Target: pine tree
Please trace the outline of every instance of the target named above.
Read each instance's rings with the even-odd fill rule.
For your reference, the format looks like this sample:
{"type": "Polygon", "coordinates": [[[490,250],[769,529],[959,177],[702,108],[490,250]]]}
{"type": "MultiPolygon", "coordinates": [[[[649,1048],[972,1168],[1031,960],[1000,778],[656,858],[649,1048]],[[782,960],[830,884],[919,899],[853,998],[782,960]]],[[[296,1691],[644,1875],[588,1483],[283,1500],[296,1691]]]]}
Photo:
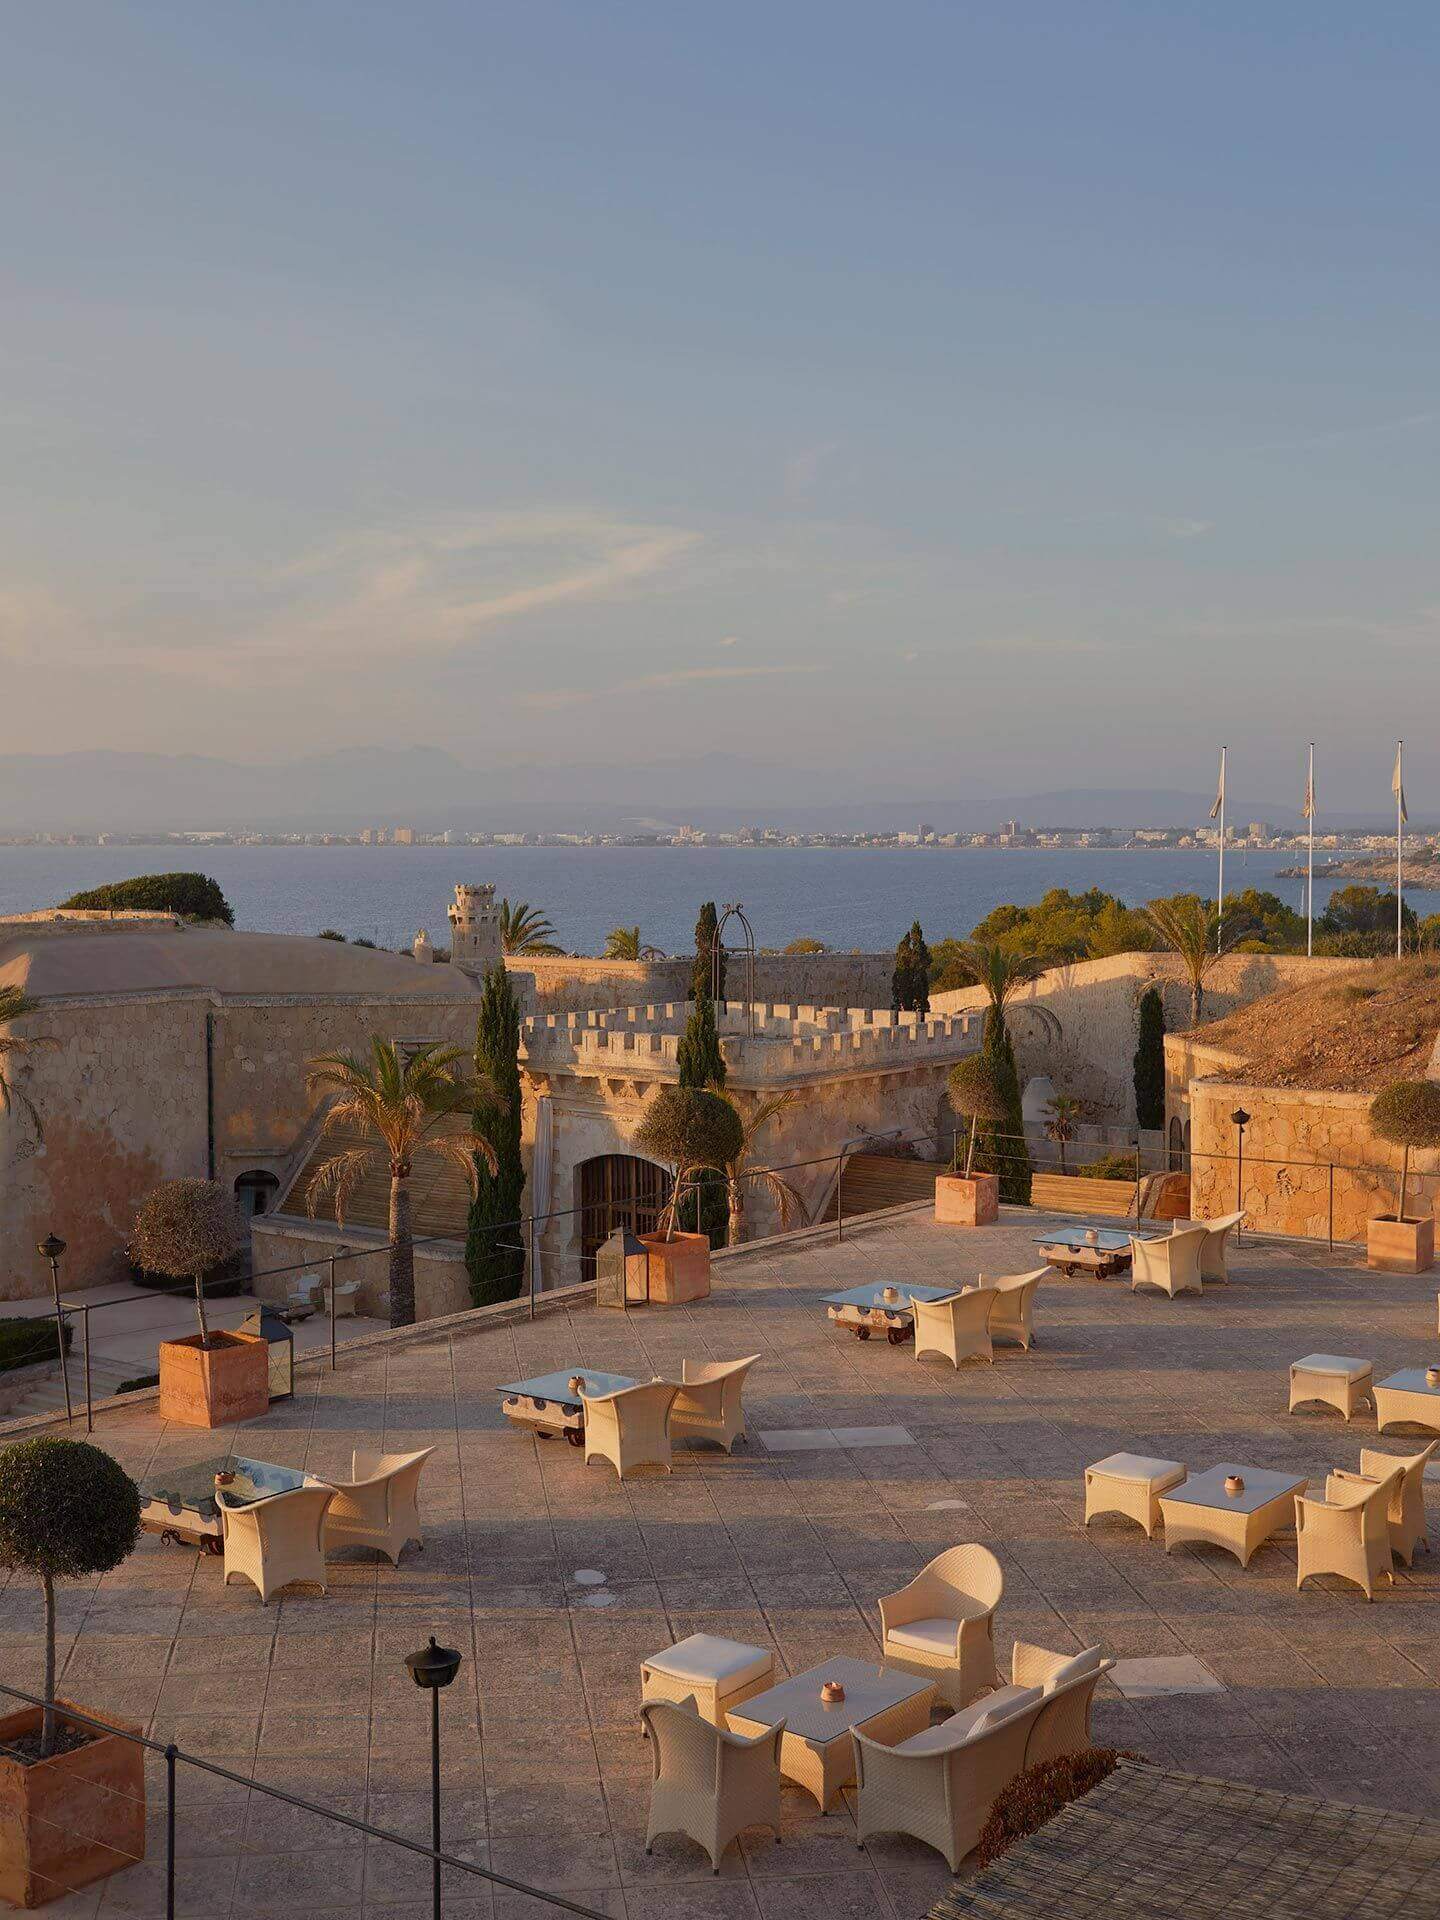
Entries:
{"type": "MultiPolygon", "coordinates": [[[[698,991],[698,976],[694,1007],[677,1050],[680,1087],[715,1090],[725,1086],[726,1066],[719,1042],[714,1003],[706,986],[698,991]]],[[[697,1177],[693,1194],[684,1204],[685,1228],[708,1234],[713,1249],[725,1246],[728,1232],[728,1208],[727,1187],[721,1170],[708,1168],[697,1177]]]]}
{"type": "Polygon", "coordinates": [[[494,1146],[499,1166],[492,1176],[482,1163],[477,1166],[478,1189],[467,1219],[466,1262],[473,1304],[481,1306],[515,1298],[523,1289],[525,1266],[520,1219],[525,1178],[521,1153],[521,1089],[519,1065],[520,1009],[504,965],[492,966],[485,975],[477,1024],[476,1066],[495,1085],[505,1104],[499,1114],[485,1114],[485,1129],[494,1146]]]}
{"type": "Polygon", "coordinates": [[[696,956],[692,972],[691,999],[698,998],[702,993],[724,1001],[726,986],[726,954],[719,945],[717,908],[714,901],[703,903],[696,926],[696,956]],[[714,968],[717,951],[719,966],[718,990],[714,975],[714,968]]]}
{"type": "Polygon", "coordinates": [[[1162,995],[1152,986],[1143,994],[1139,1003],[1138,1044],[1133,1059],[1133,1076],[1137,1126],[1142,1129],[1155,1130],[1163,1128],[1165,1121],[1165,1084],[1164,1051],[1165,1018],[1162,995]]]}

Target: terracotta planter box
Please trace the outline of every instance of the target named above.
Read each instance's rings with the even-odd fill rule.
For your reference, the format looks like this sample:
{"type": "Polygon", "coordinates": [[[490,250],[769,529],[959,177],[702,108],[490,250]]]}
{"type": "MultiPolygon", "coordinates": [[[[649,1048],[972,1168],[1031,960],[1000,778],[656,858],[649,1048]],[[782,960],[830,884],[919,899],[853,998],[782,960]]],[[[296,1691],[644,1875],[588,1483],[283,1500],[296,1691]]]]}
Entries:
{"type": "Polygon", "coordinates": [[[211,1334],[211,1347],[202,1350],[198,1335],[158,1343],[160,1386],[159,1408],[161,1419],[185,1426],[212,1427],[258,1417],[269,1409],[268,1344],[254,1336],[229,1331],[211,1334]]]}
{"type": "MultiPolygon", "coordinates": [[[[146,1831],[144,1749],[115,1734],[101,1734],[78,1749],[30,1766],[0,1755],[0,1900],[27,1911],[120,1870],[144,1856],[146,1831]]],[[[42,1709],[28,1707],[0,1718],[0,1743],[39,1729],[42,1709]]],[[[114,1721],[117,1732],[138,1733],[141,1729],[114,1721]]]]}
{"type": "Polygon", "coordinates": [[[935,1218],[938,1223],[968,1226],[982,1226],[994,1223],[998,1217],[998,1176],[980,1173],[972,1175],[944,1174],[937,1176],[935,1187],[935,1218]]]}
{"type": "Polygon", "coordinates": [[[676,1304],[707,1297],[710,1293],[710,1244],[705,1234],[678,1233],[668,1242],[659,1234],[639,1236],[649,1255],[649,1287],[651,1303],[676,1304]]]}
{"type": "Polygon", "coordinates": [[[1434,1215],[1428,1217],[1397,1219],[1393,1216],[1374,1216],[1367,1222],[1367,1263],[1370,1268],[1396,1273],[1415,1274],[1430,1271],[1434,1261],[1434,1215]]]}

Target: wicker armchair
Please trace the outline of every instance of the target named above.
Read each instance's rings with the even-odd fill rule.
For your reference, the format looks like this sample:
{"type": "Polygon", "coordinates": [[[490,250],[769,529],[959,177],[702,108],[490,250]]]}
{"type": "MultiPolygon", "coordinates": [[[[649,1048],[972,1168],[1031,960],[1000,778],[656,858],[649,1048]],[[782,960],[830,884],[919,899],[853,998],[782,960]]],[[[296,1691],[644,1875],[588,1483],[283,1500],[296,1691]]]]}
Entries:
{"type": "Polygon", "coordinates": [[[1152,1239],[1131,1238],[1132,1264],[1132,1291],[1144,1285],[1157,1287],[1171,1297],[1188,1290],[1203,1292],[1201,1251],[1209,1229],[1197,1226],[1152,1239]]]}
{"type": "Polygon", "coordinates": [[[1201,1247],[1201,1273],[1203,1281],[1223,1283],[1229,1279],[1226,1262],[1226,1244],[1231,1233],[1245,1222],[1246,1215],[1244,1209],[1210,1220],[1179,1219],[1173,1223],[1173,1231],[1204,1229],[1205,1239],[1201,1247]]]}
{"type": "Polygon", "coordinates": [[[974,1357],[994,1361],[989,1325],[998,1297],[993,1287],[975,1287],[933,1301],[911,1300],[914,1325],[915,1358],[927,1353],[936,1353],[950,1360],[957,1369],[963,1359],[974,1357]]]}
{"type": "Polygon", "coordinates": [[[420,1475],[434,1448],[406,1454],[383,1454],[355,1449],[352,1458],[352,1482],[335,1482],[335,1496],[327,1515],[325,1532],[327,1549],[351,1546],[374,1548],[396,1565],[406,1544],[412,1540],[424,1548],[417,1501],[420,1475]]]}
{"type": "Polygon", "coordinates": [[[1375,1585],[1383,1578],[1394,1581],[1388,1514],[1391,1498],[1404,1474],[1400,1467],[1376,1480],[1332,1473],[1327,1480],[1324,1499],[1308,1494],[1296,1495],[1297,1559],[1297,1590],[1313,1575],[1328,1573],[1360,1585],[1368,1601],[1373,1599],[1375,1585]]]}
{"type": "Polygon", "coordinates": [[[654,1840],[662,1834],[682,1833],[706,1850],[717,1875],[723,1853],[742,1830],[767,1825],[780,1841],[780,1747],[785,1721],[749,1738],[717,1728],[699,1714],[692,1697],[680,1702],[650,1701],[641,1710],[649,1737],[653,1772],[646,1850],[650,1854],[654,1840]]]}
{"type": "Polygon", "coordinates": [[[1338,1470],[1331,1477],[1346,1482],[1392,1480],[1387,1517],[1392,1552],[1407,1566],[1412,1566],[1415,1552],[1422,1546],[1428,1550],[1428,1531],[1424,1492],[1424,1470],[1440,1443],[1437,1439],[1414,1456],[1396,1456],[1374,1449],[1361,1449],[1359,1474],[1338,1470]],[[1399,1479],[1391,1478],[1398,1469],[1399,1479]]]}
{"type": "Polygon", "coordinates": [[[610,1461],[621,1479],[640,1465],[655,1465],[671,1472],[671,1446],[668,1425],[671,1409],[680,1388],[673,1383],[657,1380],[596,1397],[580,1393],[585,1415],[585,1462],[596,1458],[610,1461]]]}
{"type": "Polygon", "coordinates": [[[318,1483],[271,1495],[243,1508],[220,1504],[225,1586],[234,1574],[249,1580],[257,1589],[264,1605],[273,1593],[292,1583],[312,1584],[327,1592],[324,1550],[326,1514],[336,1494],[333,1487],[318,1483]]]}
{"type": "Polygon", "coordinates": [[[979,1543],[968,1543],[943,1551],[904,1588],[879,1600],[883,1661],[934,1682],[940,1696],[954,1708],[964,1707],[997,1682],[993,1643],[993,1618],[1003,1593],[1004,1574],[996,1557],[979,1543]]]}
{"type": "Polygon", "coordinates": [[[672,1440],[709,1440],[731,1452],[736,1441],[745,1437],[745,1421],[742,1400],[745,1377],[760,1355],[752,1355],[732,1362],[698,1363],[683,1359],[681,1385],[670,1411],[669,1432],[672,1440]]]}
{"type": "Polygon", "coordinates": [[[1040,1690],[1009,1688],[890,1748],[857,1731],[853,1735],[858,1793],[856,1815],[858,1844],[877,1832],[906,1833],[941,1852],[953,1872],[977,1843],[995,1798],[1023,1770],[1034,1721],[1044,1706],[1040,1690]]]}
{"type": "Polygon", "coordinates": [[[1034,1296],[1040,1282],[1051,1271],[1047,1266],[1026,1273],[1001,1277],[992,1282],[981,1284],[990,1288],[995,1295],[987,1328],[992,1341],[1003,1339],[1017,1343],[1027,1352],[1034,1341],[1033,1314],[1034,1296]]]}
{"type": "Polygon", "coordinates": [[[1012,1685],[1022,1688],[1040,1687],[1044,1698],[1032,1726],[1024,1763],[1026,1768],[1083,1751],[1091,1745],[1091,1714],[1095,1690],[1101,1678],[1115,1666],[1114,1660],[1105,1658],[1098,1644],[1074,1655],[1052,1652],[1018,1640],[1012,1650],[1012,1685]]]}

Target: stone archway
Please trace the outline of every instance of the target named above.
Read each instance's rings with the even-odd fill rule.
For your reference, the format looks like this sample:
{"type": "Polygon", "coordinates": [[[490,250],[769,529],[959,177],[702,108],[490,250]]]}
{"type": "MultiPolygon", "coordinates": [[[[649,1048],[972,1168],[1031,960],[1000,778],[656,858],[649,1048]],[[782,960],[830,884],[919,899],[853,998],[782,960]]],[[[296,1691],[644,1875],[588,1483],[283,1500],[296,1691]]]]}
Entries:
{"type": "Polygon", "coordinates": [[[243,1220],[247,1222],[270,1211],[280,1184],[277,1176],[267,1170],[253,1169],[239,1175],[234,1182],[234,1192],[237,1207],[243,1220]]]}

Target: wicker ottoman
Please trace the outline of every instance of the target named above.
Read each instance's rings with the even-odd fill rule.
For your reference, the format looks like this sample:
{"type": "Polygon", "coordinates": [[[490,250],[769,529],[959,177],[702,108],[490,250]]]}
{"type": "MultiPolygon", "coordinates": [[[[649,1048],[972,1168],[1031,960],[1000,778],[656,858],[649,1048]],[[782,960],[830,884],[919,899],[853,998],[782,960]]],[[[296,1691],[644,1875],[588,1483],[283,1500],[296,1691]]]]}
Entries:
{"type": "Polygon", "coordinates": [[[728,1709],[768,1689],[773,1683],[773,1655],[767,1650],[714,1635],[696,1633],[642,1663],[642,1701],[678,1701],[692,1696],[702,1717],[724,1731],[728,1709]]]}
{"type": "Polygon", "coordinates": [[[1362,1400],[1374,1401],[1372,1363],[1359,1358],[1316,1353],[1308,1355],[1290,1366],[1289,1411],[1305,1403],[1319,1402],[1334,1407],[1349,1421],[1362,1400]]]}
{"type": "Polygon", "coordinates": [[[1151,1538],[1161,1520],[1159,1496],[1180,1484],[1186,1477],[1186,1469],[1181,1462],[1117,1452],[1085,1469],[1086,1497],[1085,1524],[1099,1514],[1118,1514],[1138,1522],[1151,1538]]]}

